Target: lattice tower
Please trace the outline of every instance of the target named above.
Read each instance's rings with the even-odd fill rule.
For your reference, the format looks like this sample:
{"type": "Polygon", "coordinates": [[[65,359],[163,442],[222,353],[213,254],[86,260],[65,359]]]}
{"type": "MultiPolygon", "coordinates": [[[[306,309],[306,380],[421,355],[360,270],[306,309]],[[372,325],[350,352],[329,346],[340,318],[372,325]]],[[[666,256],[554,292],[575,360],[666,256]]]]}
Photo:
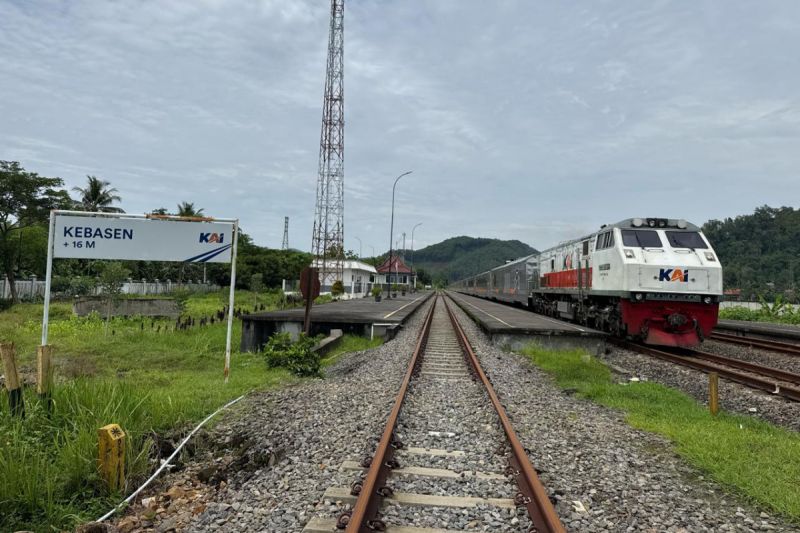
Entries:
{"type": "Polygon", "coordinates": [[[289,217],[285,215],[284,228],[283,238],[282,245],[282,250],[288,250],[289,248],[288,236],[289,226],[289,217]]]}
{"type": "Polygon", "coordinates": [[[343,279],[344,241],[344,113],[343,88],[343,28],[344,0],[332,0],[321,133],[315,218],[312,241],[312,252],[320,261],[320,280],[323,286],[331,286],[335,281],[343,279]]]}

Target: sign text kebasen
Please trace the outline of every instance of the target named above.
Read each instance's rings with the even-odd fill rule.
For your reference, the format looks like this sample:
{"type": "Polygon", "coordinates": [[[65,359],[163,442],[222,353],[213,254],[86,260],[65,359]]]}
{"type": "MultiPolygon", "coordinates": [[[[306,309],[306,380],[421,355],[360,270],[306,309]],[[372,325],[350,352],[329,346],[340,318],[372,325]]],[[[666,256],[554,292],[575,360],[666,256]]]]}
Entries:
{"type": "Polygon", "coordinates": [[[231,262],[233,231],[233,223],[223,222],[204,222],[133,218],[113,218],[60,215],[56,216],[54,238],[54,257],[63,258],[138,260],[226,263],[231,262]]]}

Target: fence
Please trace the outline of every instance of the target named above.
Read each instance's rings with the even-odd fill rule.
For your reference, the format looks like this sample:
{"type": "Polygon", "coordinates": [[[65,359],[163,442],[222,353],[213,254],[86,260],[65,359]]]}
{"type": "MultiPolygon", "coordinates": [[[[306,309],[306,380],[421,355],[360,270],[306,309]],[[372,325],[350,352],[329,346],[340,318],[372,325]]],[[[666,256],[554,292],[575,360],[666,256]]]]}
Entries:
{"type": "MultiPolygon", "coordinates": [[[[194,292],[209,292],[219,290],[219,286],[211,284],[204,284],[199,281],[188,280],[181,283],[174,282],[170,280],[136,281],[129,279],[122,287],[122,294],[143,295],[155,295],[169,293],[180,288],[184,288],[194,292]]],[[[45,287],[45,281],[33,277],[26,280],[16,280],[15,285],[19,298],[25,301],[31,301],[44,297],[45,287]]],[[[0,299],[9,299],[11,295],[10,283],[5,278],[0,280],[0,299]]],[[[90,290],[89,295],[98,295],[102,293],[101,287],[95,287],[90,290]]]]}
{"type": "MultiPolygon", "coordinates": [[[[737,307],[745,308],[750,310],[754,310],[756,311],[762,309],[763,305],[759,302],[749,302],[729,301],[725,301],[720,304],[721,309],[737,307]]],[[[798,304],[785,304],[785,308],[790,308],[797,309],[798,304]]]]}

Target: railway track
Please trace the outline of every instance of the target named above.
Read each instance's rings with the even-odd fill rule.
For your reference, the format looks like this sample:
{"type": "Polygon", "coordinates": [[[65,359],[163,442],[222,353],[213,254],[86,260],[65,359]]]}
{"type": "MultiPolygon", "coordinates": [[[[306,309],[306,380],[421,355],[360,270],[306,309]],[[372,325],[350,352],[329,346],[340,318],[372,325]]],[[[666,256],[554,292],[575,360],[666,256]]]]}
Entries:
{"type": "Polygon", "coordinates": [[[444,298],[438,295],[429,311],[399,391],[374,454],[360,463],[347,463],[342,468],[359,472],[350,488],[332,487],[325,492],[325,499],[352,503],[352,510],[343,512],[336,520],[313,519],[306,527],[307,532],[345,530],[349,533],[383,531],[402,533],[460,531],[460,515],[475,514],[498,522],[482,524],[494,531],[524,531],[550,533],[565,531],[548,496],[458,321],[444,298]],[[526,509],[530,523],[520,519],[521,508],[526,509]],[[411,492],[416,487],[424,487],[424,492],[411,492]],[[445,517],[453,512],[453,524],[445,517]]]}
{"type": "Polygon", "coordinates": [[[695,350],[687,350],[677,353],[625,341],[618,341],[617,345],[624,348],[684,366],[705,372],[717,372],[722,378],[784,397],[791,400],[800,402],[800,375],[778,369],[706,352],[695,350]]]}
{"type": "Polygon", "coordinates": [[[749,347],[769,350],[789,355],[800,356],[800,345],[760,338],[753,338],[730,334],[725,333],[713,332],[708,339],[712,340],[749,347]]]}

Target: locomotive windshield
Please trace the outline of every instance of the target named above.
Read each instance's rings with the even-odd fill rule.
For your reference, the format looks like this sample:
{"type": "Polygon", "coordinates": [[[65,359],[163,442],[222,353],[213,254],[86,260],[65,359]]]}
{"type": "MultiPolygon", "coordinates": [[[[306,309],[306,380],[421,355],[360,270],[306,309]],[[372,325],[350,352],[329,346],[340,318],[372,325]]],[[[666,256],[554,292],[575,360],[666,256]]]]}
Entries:
{"type": "Polygon", "coordinates": [[[687,232],[667,231],[666,235],[670,244],[674,248],[708,249],[708,246],[698,232],[687,232]]]}
{"type": "Polygon", "coordinates": [[[660,238],[656,231],[648,230],[622,230],[623,245],[627,247],[639,247],[643,248],[648,247],[661,247],[663,246],[660,238]]]}

